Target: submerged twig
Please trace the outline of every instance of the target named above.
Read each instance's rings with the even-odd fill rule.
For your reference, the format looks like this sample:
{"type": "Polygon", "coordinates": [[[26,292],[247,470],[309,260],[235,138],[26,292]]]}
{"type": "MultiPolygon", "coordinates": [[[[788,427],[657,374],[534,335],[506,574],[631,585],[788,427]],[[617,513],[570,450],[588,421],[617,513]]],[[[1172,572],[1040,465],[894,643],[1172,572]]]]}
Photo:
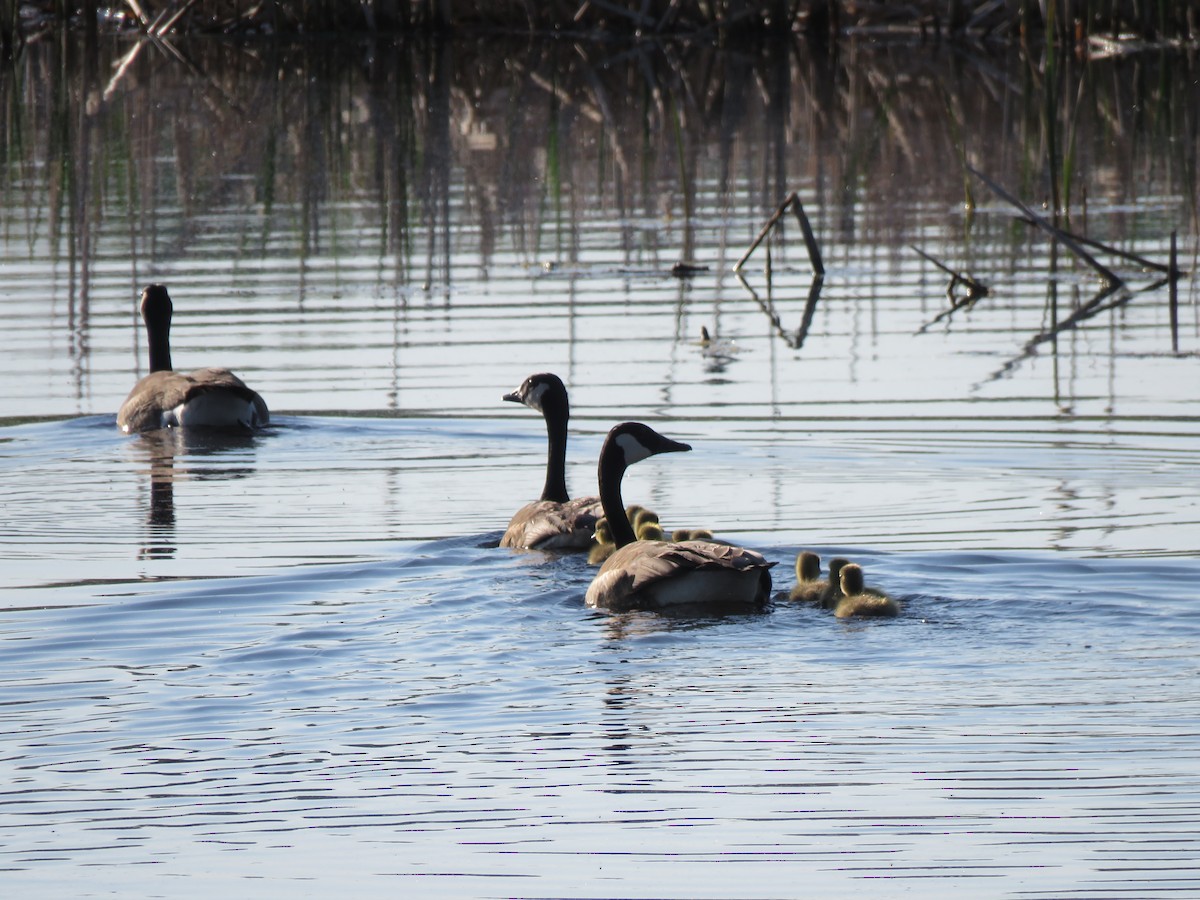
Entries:
{"type": "Polygon", "coordinates": [[[137,0],[125,0],[125,4],[133,14],[143,29],[147,29],[150,23],[150,19],[141,7],[137,0]]]}
{"type": "Polygon", "coordinates": [[[966,275],[950,268],[928,253],[911,244],[910,248],[941,270],[952,277],[947,289],[947,295],[955,308],[962,306],[969,306],[982,297],[987,296],[990,292],[988,287],[966,275]],[[953,290],[959,283],[967,286],[967,294],[961,301],[956,299],[953,294],[953,290]]]}
{"type": "Polygon", "coordinates": [[[998,380],[1013,370],[1023,361],[1035,355],[1039,346],[1055,338],[1061,333],[1075,328],[1083,322],[1101,313],[1118,308],[1129,302],[1135,296],[1120,284],[1107,284],[1092,299],[1060,322],[1029,339],[1024,346],[1021,354],[1007,362],[986,381],[998,380]],[[1104,304],[1105,300],[1117,291],[1122,291],[1122,295],[1110,303],[1104,304]]]}
{"type": "Polygon", "coordinates": [[[155,23],[149,29],[149,33],[154,36],[161,37],[168,33],[174,26],[195,4],[198,0],[188,0],[174,13],[167,17],[165,12],[159,16],[155,23]]]}
{"type": "Polygon", "coordinates": [[[1123,285],[1123,280],[1088,253],[1073,236],[1054,225],[1038,214],[1017,198],[1010,194],[991,178],[968,164],[967,169],[986,183],[997,195],[1022,211],[1028,219],[1069,248],[1073,253],[1096,271],[1107,285],[1115,288],[1123,285]]]}
{"type": "Polygon", "coordinates": [[[1167,278],[1169,282],[1168,293],[1170,324],[1172,347],[1172,352],[1178,353],[1178,301],[1177,282],[1180,275],[1177,265],[1177,233],[1173,229],[1170,236],[1170,251],[1167,278]]]}
{"type": "MultiPolygon", "coordinates": [[[[1061,232],[1083,245],[1112,254],[1135,263],[1144,268],[1154,271],[1165,273],[1169,272],[1169,265],[1155,262],[1143,256],[1101,242],[1094,239],[1088,238],[1060,228],[1061,232]]],[[[1037,225],[1037,221],[1021,217],[1020,221],[1032,225],[1037,225]]]]}
{"type": "Polygon", "coordinates": [[[815,275],[809,289],[800,325],[793,334],[786,330],[770,298],[764,301],[746,280],[740,272],[734,272],[737,279],[766,315],[777,333],[791,349],[798,350],[802,347],[812,323],[822,287],[824,278],[820,275],[815,275]]]}
{"type": "Polygon", "coordinates": [[[106,102],[111,99],[118,86],[146,43],[146,40],[139,40],[118,62],[114,64],[115,71],[102,93],[102,100],[106,102]]]}
{"type": "Polygon", "coordinates": [[[820,278],[824,276],[825,271],[819,248],[816,241],[811,225],[797,193],[792,191],[791,198],[792,206],[802,231],[814,275],[820,278]]]}
{"type": "Polygon", "coordinates": [[[784,214],[791,199],[790,194],[779,206],[772,216],[762,228],[753,242],[733,267],[734,273],[739,272],[743,265],[763,241],[771,230],[784,214]]]}

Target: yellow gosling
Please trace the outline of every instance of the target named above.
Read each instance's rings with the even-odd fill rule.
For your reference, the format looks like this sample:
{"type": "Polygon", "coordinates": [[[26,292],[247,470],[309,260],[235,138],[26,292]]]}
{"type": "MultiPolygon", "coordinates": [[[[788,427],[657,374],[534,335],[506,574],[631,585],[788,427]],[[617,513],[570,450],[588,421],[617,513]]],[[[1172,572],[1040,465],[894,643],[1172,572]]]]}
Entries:
{"type": "Polygon", "coordinates": [[[797,555],[796,568],[797,584],[789,594],[789,599],[793,601],[812,602],[819,601],[829,586],[829,582],[820,578],[820,559],[818,555],[809,551],[803,551],[797,555]]]}
{"type": "Polygon", "coordinates": [[[821,609],[834,609],[843,595],[841,587],[840,574],[843,567],[850,564],[849,560],[838,557],[831,560],[829,564],[829,576],[827,585],[820,596],[821,609]]]}
{"type": "Polygon", "coordinates": [[[664,531],[659,523],[650,521],[645,521],[635,528],[638,541],[663,541],[665,537],[664,531]]]}
{"type": "Polygon", "coordinates": [[[708,529],[689,529],[684,528],[674,530],[671,534],[671,542],[679,542],[691,540],[713,541],[714,537],[712,531],[708,529]]]}
{"type": "Polygon", "coordinates": [[[642,525],[649,523],[659,524],[660,520],[658,514],[651,510],[639,507],[638,511],[635,516],[630,517],[630,523],[634,526],[635,530],[642,525]]]}
{"type": "Polygon", "coordinates": [[[862,568],[856,564],[850,563],[841,568],[840,577],[842,596],[835,608],[835,615],[839,618],[848,618],[857,616],[892,617],[899,615],[901,609],[899,603],[882,591],[872,588],[865,587],[862,568]]]}

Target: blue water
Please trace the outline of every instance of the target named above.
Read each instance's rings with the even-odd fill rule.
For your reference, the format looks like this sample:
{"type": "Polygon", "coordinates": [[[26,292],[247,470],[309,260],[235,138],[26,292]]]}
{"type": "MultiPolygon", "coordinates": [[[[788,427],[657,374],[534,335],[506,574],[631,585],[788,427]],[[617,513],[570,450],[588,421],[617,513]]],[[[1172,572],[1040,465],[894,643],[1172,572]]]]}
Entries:
{"type": "MultiPolygon", "coordinates": [[[[967,522],[961,547],[892,529],[914,510],[875,509],[851,492],[833,518],[892,534],[891,545],[808,543],[812,520],[781,527],[759,514],[745,531],[725,510],[726,494],[698,495],[691,485],[727,480],[744,455],[699,433],[693,454],[648,461],[632,470],[627,497],[649,496],[669,525],[677,509],[778,559],[776,587],[787,588],[798,548],[850,555],[905,604],[898,621],[847,622],[782,601],[763,615],[672,620],[650,614],[608,615],[582,605],[591,570],[581,558],[513,553],[493,546],[514,503],[491,494],[534,494],[540,482],[540,422],[518,414],[500,421],[281,417],[268,433],[232,446],[123,437],[105,416],[0,429],[5,586],[0,624],[0,697],[6,777],[0,816],[0,866],[7,891],[103,896],[417,891],[437,896],[795,896],[848,896],[869,890],[926,896],[1180,896],[1200,891],[1200,805],[1198,666],[1200,565],[1181,542],[1173,559],[1009,548],[1027,534],[993,527],[988,508],[967,522]],[[160,489],[168,459],[172,492],[160,489]],[[158,460],[158,506],[150,487],[158,460]]],[[[910,438],[911,469],[948,469],[959,445],[910,438]]],[[[791,438],[764,435],[743,452],[776,462],[804,456],[791,438]]],[[[573,481],[584,484],[594,437],[573,443],[573,481]]],[[[868,484],[894,454],[857,447],[868,484]]],[[[1055,442],[1026,434],[1023,452],[1053,462],[1055,442]]],[[[1064,509],[1043,528],[1069,534],[1076,514],[1064,509]]],[[[1078,478],[1103,497],[1102,466],[1078,478]]],[[[1085,437],[1066,462],[1073,471],[1090,451],[1085,437]]],[[[817,448],[845,439],[837,430],[811,436],[817,448]]],[[[837,485],[806,488],[825,506],[837,485]]],[[[1130,515],[1129,532],[1165,527],[1130,515]]],[[[961,452],[960,470],[989,462],[961,452]]]]}
{"type": "Polygon", "coordinates": [[[442,44],[174,40],[102,40],[94,58],[64,39],[32,41],[0,80],[5,155],[0,170],[0,887],[5,896],[854,897],[1200,897],[1200,431],[1195,423],[1200,290],[1196,226],[1195,59],[1167,47],[1089,62],[1063,56],[1057,103],[1045,103],[1046,61],[1009,47],[850,38],[828,59],[802,41],[750,46],[501,41],[493,37],[442,44]],[[600,440],[614,422],[639,418],[695,449],[639,463],[626,476],[626,499],[656,508],[666,528],[702,527],[766,553],[785,592],[800,548],[852,558],[905,605],[898,620],[852,622],[783,601],[760,615],[705,619],[595,613],[582,603],[592,573],[583,560],[497,550],[507,518],[541,489],[546,436],[536,414],[499,399],[534,371],[557,371],[572,392],[568,480],[576,494],[594,491],[600,440]],[[188,434],[120,435],[113,414],[147,363],[136,297],[153,280],[170,286],[176,366],[229,365],[267,398],[272,426],[238,442],[188,434]],[[1129,288],[1096,308],[1097,278],[964,171],[966,161],[1040,209],[1053,174],[1069,169],[1070,227],[1161,264],[1178,236],[1178,301],[1143,265],[1103,252],[1129,288]],[[802,197],[826,263],[819,295],[792,219],[735,275],[730,269],[789,191],[802,197]],[[989,285],[989,296],[951,312],[944,277],[914,246],[989,285]],[[684,279],[670,273],[680,259],[707,267],[684,279]]]}

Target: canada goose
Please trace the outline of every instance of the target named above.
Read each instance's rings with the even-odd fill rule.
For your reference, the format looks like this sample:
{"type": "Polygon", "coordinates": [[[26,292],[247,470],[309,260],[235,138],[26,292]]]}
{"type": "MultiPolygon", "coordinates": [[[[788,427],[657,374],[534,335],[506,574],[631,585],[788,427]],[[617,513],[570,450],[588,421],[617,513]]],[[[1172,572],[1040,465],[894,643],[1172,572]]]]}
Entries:
{"type": "Polygon", "coordinates": [[[862,568],[856,564],[850,563],[841,568],[840,576],[842,595],[834,608],[836,617],[843,618],[858,616],[893,617],[900,613],[900,604],[881,590],[865,587],[862,568]]]}
{"type": "Polygon", "coordinates": [[[203,427],[247,430],[269,424],[269,411],[263,399],[227,368],[203,368],[187,373],[173,371],[169,343],[170,326],[173,308],[166,286],[152,283],[143,290],[139,307],[147,330],[150,372],[136,383],[118,412],[117,423],[123,432],[132,433],[167,427],[203,427]]]}
{"type": "Polygon", "coordinates": [[[809,551],[803,551],[797,555],[796,568],[797,583],[788,596],[793,601],[819,601],[829,585],[828,581],[820,579],[820,559],[818,555],[809,551]]]}
{"type": "MultiPolygon", "coordinates": [[[[617,549],[607,522],[607,518],[602,516],[597,522],[594,535],[594,541],[590,546],[588,556],[588,563],[595,565],[599,565],[609,557],[617,549]]],[[[636,528],[637,540],[664,540],[664,532],[654,513],[649,514],[655,518],[653,520],[646,518],[636,528]]],[[[640,506],[635,509],[645,512],[640,506]]]]}
{"type": "Polygon", "coordinates": [[[754,551],[708,541],[669,542],[657,540],[639,541],[622,507],[621,484],[626,467],[655,454],[691,450],[690,446],[664,437],[642,423],[628,422],[613,427],[603,444],[598,467],[600,494],[617,549],[604,563],[587,590],[586,605],[618,611],[634,609],[700,609],[729,611],[761,607],[769,597],[771,584],[769,569],[773,564],[754,551]]]}
{"type": "Polygon", "coordinates": [[[571,499],[566,488],[565,467],[569,405],[567,391],[560,378],[550,372],[528,376],[516,391],[503,395],[502,400],[521,403],[543,414],[548,436],[548,452],[545,483],[540,499],[522,507],[512,518],[500,543],[502,547],[529,549],[585,550],[591,544],[596,522],[601,514],[600,497],[592,496],[571,499]]]}
{"type": "Polygon", "coordinates": [[[829,577],[825,588],[819,597],[822,609],[834,609],[842,596],[840,574],[843,567],[849,564],[849,560],[838,557],[830,560],[829,567],[829,577]]]}

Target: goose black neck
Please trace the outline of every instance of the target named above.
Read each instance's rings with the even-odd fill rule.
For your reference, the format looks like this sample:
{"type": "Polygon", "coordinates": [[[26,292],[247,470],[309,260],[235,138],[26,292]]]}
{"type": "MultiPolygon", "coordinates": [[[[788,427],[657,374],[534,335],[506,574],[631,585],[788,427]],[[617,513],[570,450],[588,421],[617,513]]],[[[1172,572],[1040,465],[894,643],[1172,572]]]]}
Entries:
{"type": "Polygon", "coordinates": [[[149,347],[149,364],[151,372],[168,371],[173,369],[170,352],[169,339],[167,333],[156,334],[152,332],[150,336],[149,347]]]}
{"type": "Polygon", "coordinates": [[[567,489],[565,477],[565,468],[569,413],[566,408],[559,409],[547,406],[544,411],[548,437],[548,452],[545,485],[540,500],[564,503],[570,499],[567,489]]]}
{"type": "Polygon", "coordinates": [[[143,318],[147,330],[149,353],[149,366],[151,372],[168,371],[173,369],[171,357],[169,340],[171,313],[169,306],[165,309],[160,306],[153,309],[143,309],[143,318]]]}
{"type": "Polygon", "coordinates": [[[598,473],[599,489],[601,502],[615,546],[619,548],[637,540],[633,527],[626,514],[621,493],[621,486],[625,469],[624,459],[617,448],[610,448],[607,440],[600,457],[598,473]]]}

